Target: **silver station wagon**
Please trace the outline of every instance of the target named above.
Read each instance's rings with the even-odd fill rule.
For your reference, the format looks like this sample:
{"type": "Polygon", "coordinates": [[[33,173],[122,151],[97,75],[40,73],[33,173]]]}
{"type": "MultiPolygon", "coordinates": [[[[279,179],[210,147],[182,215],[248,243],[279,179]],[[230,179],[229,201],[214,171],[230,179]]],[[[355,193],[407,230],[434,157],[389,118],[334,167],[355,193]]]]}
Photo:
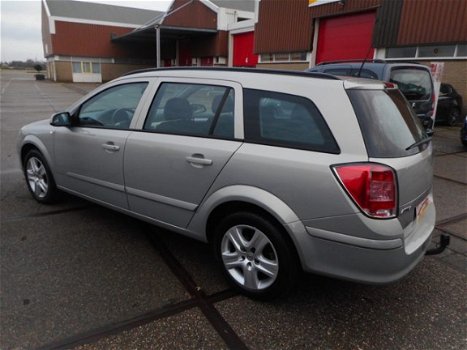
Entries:
{"type": "Polygon", "coordinates": [[[31,124],[21,128],[18,147],[27,184],[33,197],[41,203],[51,203],[60,191],[65,191],[176,232],[211,244],[227,279],[244,293],[253,297],[270,297],[284,294],[292,288],[301,270],[365,283],[386,283],[398,280],[409,272],[424,257],[435,223],[435,210],[432,194],[432,148],[430,140],[400,91],[392,84],[353,78],[343,79],[321,73],[300,73],[237,69],[179,69],[146,70],[129,74],[103,85],[51,119],[31,124]]]}

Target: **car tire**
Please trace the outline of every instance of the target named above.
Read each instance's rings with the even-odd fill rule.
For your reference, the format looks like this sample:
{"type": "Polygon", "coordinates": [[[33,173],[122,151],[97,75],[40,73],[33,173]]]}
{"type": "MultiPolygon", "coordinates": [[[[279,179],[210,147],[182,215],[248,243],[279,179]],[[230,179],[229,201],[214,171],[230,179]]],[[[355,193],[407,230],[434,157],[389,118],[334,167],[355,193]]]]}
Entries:
{"type": "Polygon", "coordinates": [[[38,150],[34,149],[27,153],[23,160],[23,166],[26,182],[29,190],[34,199],[39,202],[45,204],[50,204],[57,201],[59,192],[57,188],[51,171],[43,155],[38,150]]]}
{"type": "Polygon", "coordinates": [[[452,107],[454,108],[451,108],[449,113],[447,122],[449,126],[455,126],[458,121],[460,117],[460,111],[458,108],[452,107]]]}
{"type": "Polygon", "coordinates": [[[299,270],[299,266],[295,249],[285,236],[283,231],[270,221],[257,214],[248,212],[237,212],[226,217],[218,224],[215,230],[214,246],[216,257],[220,263],[224,275],[240,292],[250,297],[264,300],[287,295],[295,286],[299,270]]]}

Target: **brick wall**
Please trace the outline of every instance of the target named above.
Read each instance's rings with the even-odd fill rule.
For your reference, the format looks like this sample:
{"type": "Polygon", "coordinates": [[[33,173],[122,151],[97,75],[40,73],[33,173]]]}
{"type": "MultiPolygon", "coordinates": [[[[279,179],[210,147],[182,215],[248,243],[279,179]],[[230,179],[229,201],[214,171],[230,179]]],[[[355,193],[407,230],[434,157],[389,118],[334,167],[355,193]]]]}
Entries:
{"type": "Polygon", "coordinates": [[[463,98],[463,115],[467,114],[467,59],[462,61],[445,61],[444,65],[443,82],[451,84],[456,90],[463,98]]]}
{"type": "MultiPolygon", "coordinates": [[[[467,115],[467,60],[445,61],[439,61],[444,63],[444,70],[442,78],[442,82],[451,84],[456,90],[463,98],[463,108],[462,115],[467,115]]],[[[435,61],[420,61],[419,63],[430,67],[430,63],[435,61]]]]}

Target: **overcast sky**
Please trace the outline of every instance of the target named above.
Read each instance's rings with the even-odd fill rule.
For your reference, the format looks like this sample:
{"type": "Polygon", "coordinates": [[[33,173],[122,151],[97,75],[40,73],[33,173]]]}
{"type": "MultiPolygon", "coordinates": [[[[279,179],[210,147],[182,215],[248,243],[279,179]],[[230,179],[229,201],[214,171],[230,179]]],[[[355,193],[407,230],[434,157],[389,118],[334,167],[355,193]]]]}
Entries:
{"type": "MultiPolygon", "coordinates": [[[[20,1],[4,0],[0,0],[1,24],[1,61],[23,60],[30,59],[44,60],[44,55],[42,46],[41,29],[41,0],[20,1]]],[[[170,0],[124,1],[116,0],[93,0],[89,2],[96,2],[124,6],[164,11],[167,9],[171,2],[170,0]]]]}

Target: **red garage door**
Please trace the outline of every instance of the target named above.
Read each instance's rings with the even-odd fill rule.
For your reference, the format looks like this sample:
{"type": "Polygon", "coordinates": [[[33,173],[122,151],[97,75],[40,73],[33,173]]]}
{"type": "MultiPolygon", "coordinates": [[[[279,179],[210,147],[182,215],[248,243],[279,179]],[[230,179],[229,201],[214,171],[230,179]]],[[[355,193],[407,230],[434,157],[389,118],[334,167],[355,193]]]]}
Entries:
{"type": "Polygon", "coordinates": [[[250,32],[246,33],[238,34],[233,36],[233,66],[242,67],[255,67],[258,61],[258,56],[254,54],[254,32],[250,32]]]}
{"type": "Polygon", "coordinates": [[[351,59],[356,59],[373,58],[374,50],[372,47],[372,37],[376,14],[374,11],[352,15],[341,16],[333,18],[323,19],[320,21],[319,28],[316,63],[328,61],[351,59]]]}

